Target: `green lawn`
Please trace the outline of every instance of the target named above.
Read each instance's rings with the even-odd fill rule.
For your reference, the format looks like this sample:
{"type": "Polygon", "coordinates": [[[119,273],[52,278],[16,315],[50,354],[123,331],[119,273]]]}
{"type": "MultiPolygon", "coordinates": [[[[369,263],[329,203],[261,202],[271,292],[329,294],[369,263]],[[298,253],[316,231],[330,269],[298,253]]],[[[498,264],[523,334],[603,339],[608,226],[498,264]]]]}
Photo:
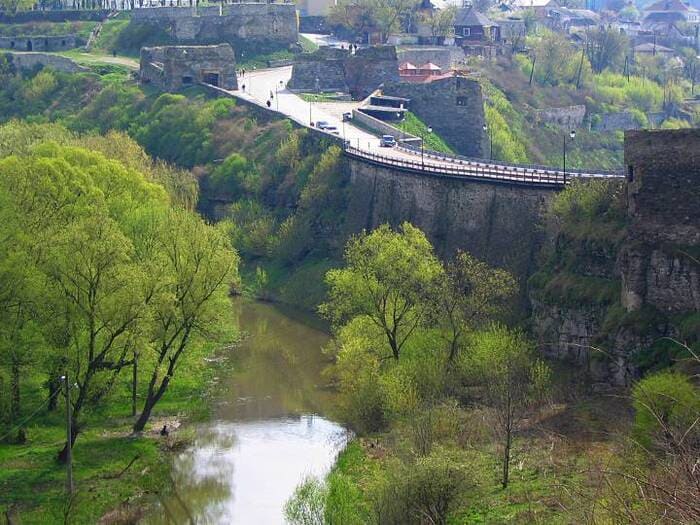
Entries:
{"type": "MultiPolygon", "coordinates": [[[[168,489],[170,454],[185,445],[193,435],[189,422],[205,419],[209,416],[212,381],[216,365],[207,364],[199,355],[180,367],[168,391],[156,408],[145,433],[138,437],[131,436],[131,425],[129,384],[126,371],[102,407],[93,409],[85,413],[83,430],[77,440],[73,450],[76,493],[71,510],[65,507],[65,467],[55,459],[64,442],[65,434],[64,417],[65,411],[62,395],[55,412],[40,410],[25,426],[27,441],[23,444],[0,443],[0,515],[9,510],[24,525],[64,522],[64,513],[69,510],[68,524],[95,523],[107,512],[129,500],[132,512],[138,512],[155,499],[158,492],[168,489]],[[183,425],[164,439],[156,431],[165,422],[179,421],[183,425]],[[133,465],[124,470],[134,458],[133,465]]],[[[23,391],[23,419],[42,406],[46,394],[41,385],[43,378],[28,378],[23,391]]],[[[7,426],[0,426],[0,436],[8,430],[7,426]]]]}
{"type": "Polygon", "coordinates": [[[428,126],[414,114],[410,112],[406,112],[404,120],[394,125],[403,132],[419,137],[424,137],[426,148],[431,150],[450,154],[454,154],[454,150],[438,135],[434,132],[428,133],[428,126]]]}

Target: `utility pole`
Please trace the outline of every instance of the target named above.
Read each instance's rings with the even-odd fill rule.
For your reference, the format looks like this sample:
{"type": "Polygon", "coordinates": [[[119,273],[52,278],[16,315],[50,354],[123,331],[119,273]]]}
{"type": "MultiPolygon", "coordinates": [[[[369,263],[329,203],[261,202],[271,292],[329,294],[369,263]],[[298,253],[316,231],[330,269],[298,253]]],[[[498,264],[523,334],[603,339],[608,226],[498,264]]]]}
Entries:
{"type": "Polygon", "coordinates": [[[536,55],[533,55],[532,66],[529,80],[529,84],[531,87],[532,83],[534,74],[536,59],[536,55]]]}
{"type": "Polygon", "coordinates": [[[70,497],[72,496],[74,489],[73,483],[72,464],[72,407],[70,399],[70,385],[67,371],[66,374],[62,377],[65,386],[66,408],[66,434],[67,438],[66,453],[66,491],[70,497]]]}
{"type": "Polygon", "coordinates": [[[138,355],[136,351],[134,351],[133,356],[132,379],[132,404],[131,415],[134,416],[136,415],[137,407],[137,385],[138,363],[138,355]]]}

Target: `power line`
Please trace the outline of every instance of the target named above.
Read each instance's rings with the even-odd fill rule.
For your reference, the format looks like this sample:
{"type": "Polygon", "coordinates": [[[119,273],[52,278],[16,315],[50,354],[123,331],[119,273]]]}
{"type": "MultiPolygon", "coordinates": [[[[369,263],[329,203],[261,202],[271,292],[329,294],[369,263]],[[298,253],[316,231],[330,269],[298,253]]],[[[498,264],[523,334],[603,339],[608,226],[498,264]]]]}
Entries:
{"type": "Polygon", "coordinates": [[[50,396],[30,415],[14,427],[9,431],[0,437],[0,442],[22,427],[30,420],[40,412],[54,397],[60,393],[60,389],[57,390],[50,396]]]}

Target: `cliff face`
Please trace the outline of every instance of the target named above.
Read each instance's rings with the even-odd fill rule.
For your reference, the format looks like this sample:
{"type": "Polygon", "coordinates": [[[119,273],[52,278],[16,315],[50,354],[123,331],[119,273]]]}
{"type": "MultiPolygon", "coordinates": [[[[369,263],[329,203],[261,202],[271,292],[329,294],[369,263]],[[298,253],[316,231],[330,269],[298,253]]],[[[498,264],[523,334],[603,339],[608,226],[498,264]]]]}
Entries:
{"type": "Polygon", "coordinates": [[[432,242],[438,254],[449,258],[459,249],[467,251],[494,266],[508,269],[524,283],[534,268],[534,258],[542,243],[541,220],[548,201],[554,195],[552,190],[427,176],[417,173],[397,171],[350,159],[350,178],[346,226],[348,235],[386,223],[396,226],[406,220],[423,230],[432,242]]]}
{"type": "MultiPolygon", "coordinates": [[[[565,215],[558,228],[550,228],[551,242],[548,253],[544,254],[540,273],[531,279],[532,327],[543,354],[580,364],[594,381],[625,385],[645,370],[669,364],[683,351],[665,338],[669,337],[693,344],[700,340],[700,263],[697,256],[700,245],[700,130],[628,132],[625,141],[625,158],[629,176],[621,192],[612,187],[598,195],[597,209],[565,215]]],[[[578,200],[591,203],[593,192],[589,191],[578,200]]]]}

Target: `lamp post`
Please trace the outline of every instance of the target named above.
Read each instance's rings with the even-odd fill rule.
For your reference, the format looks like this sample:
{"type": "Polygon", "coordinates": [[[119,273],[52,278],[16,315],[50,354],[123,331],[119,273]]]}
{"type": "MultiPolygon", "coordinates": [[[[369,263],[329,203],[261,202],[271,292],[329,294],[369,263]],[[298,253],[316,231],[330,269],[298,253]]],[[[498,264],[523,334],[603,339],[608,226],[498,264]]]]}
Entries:
{"type": "MultiPolygon", "coordinates": [[[[425,169],[424,158],[425,140],[426,134],[424,131],[421,136],[421,163],[423,172],[425,169]]],[[[432,129],[429,125],[426,130],[428,134],[432,133],[432,129]]]]}
{"type": "Polygon", "coordinates": [[[482,128],[485,133],[488,132],[489,142],[490,146],[489,151],[489,160],[493,160],[493,135],[492,131],[488,126],[487,124],[484,124],[482,128]]]}
{"type": "MultiPolygon", "coordinates": [[[[564,135],[563,146],[563,168],[564,184],[566,184],[566,163],[567,141],[567,135],[564,135]]],[[[576,134],[575,130],[571,130],[569,134],[568,135],[572,142],[575,138],[576,134]]]]}

